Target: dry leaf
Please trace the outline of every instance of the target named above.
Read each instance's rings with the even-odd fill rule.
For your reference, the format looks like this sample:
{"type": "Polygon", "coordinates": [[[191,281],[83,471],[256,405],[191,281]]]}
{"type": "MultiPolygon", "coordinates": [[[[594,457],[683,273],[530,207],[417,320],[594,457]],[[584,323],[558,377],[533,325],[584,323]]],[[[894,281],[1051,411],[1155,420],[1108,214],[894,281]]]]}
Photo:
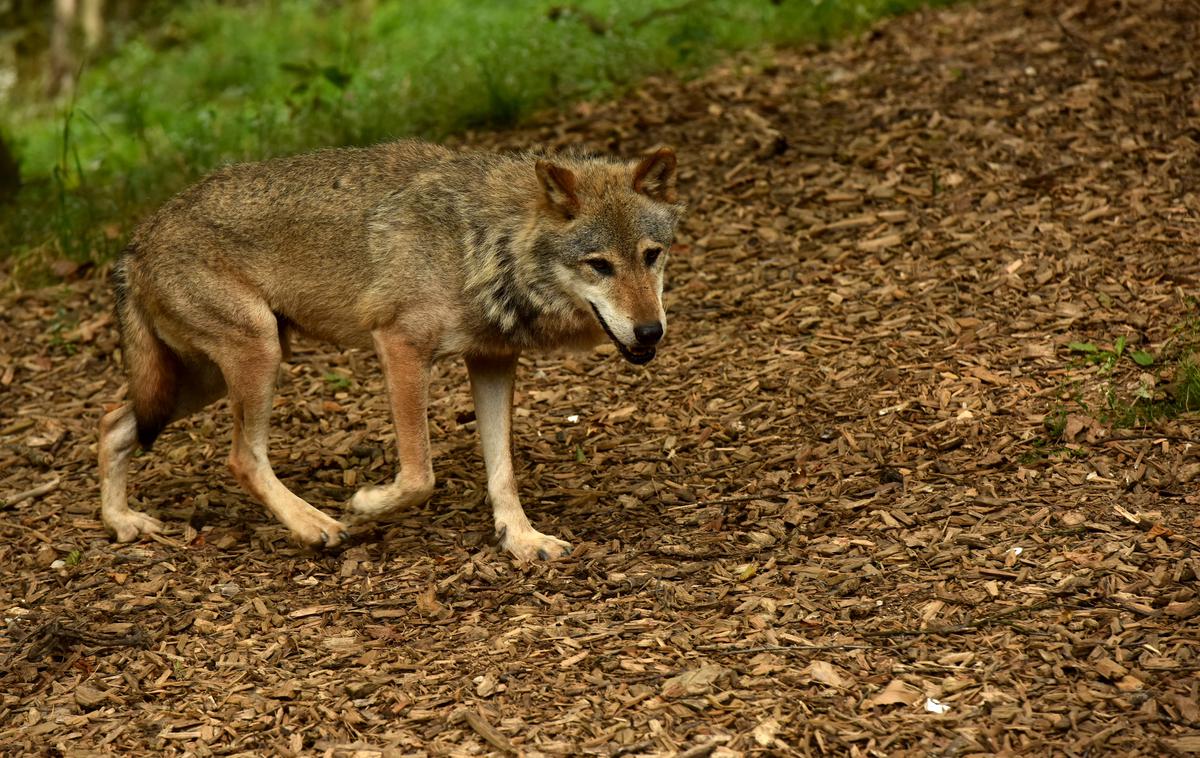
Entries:
{"type": "Polygon", "coordinates": [[[781,726],[778,720],[772,718],[759,723],[754,729],[752,733],[754,739],[757,744],[763,747],[769,747],[775,743],[777,734],[781,726]]]}
{"type": "Polygon", "coordinates": [[[835,666],[827,661],[813,660],[800,674],[809,681],[816,681],[837,688],[845,687],[845,681],[835,666]]]}
{"type": "Polygon", "coordinates": [[[724,667],[712,664],[704,664],[698,669],[687,671],[669,679],[663,684],[662,693],[664,697],[682,697],[703,694],[711,690],[713,686],[729,670],[724,667]]]}
{"type": "Polygon", "coordinates": [[[881,691],[867,701],[868,707],[873,707],[897,704],[913,705],[924,698],[923,694],[902,680],[894,679],[881,691]]]}
{"type": "Polygon", "coordinates": [[[86,710],[90,710],[100,706],[109,700],[109,692],[99,690],[86,684],[81,684],[75,687],[74,696],[75,702],[82,708],[86,710]]]}

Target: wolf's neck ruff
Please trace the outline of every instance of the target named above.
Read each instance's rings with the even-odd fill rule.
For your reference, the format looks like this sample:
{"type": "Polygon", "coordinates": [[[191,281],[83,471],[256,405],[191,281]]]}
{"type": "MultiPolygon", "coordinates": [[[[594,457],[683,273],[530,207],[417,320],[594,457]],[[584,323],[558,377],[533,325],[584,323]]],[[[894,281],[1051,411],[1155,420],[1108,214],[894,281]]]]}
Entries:
{"type": "Polygon", "coordinates": [[[465,291],[474,300],[487,323],[517,349],[537,347],[551,335],[557,336],[574,311],[572,304],[557,288],[547,248],[549,242],[544,237],[523,232],[524,219],[519,216],[490,228],[476,224],[468,227],[464,241],[466,264],[465,291]]]}

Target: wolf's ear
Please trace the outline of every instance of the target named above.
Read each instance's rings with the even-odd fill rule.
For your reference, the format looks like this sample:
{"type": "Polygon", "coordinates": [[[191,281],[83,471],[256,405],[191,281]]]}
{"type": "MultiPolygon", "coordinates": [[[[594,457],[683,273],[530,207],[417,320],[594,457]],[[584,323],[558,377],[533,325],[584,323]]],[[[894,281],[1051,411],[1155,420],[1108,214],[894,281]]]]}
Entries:
{"type": "Polygon", "coordinates": [[[677,162],[675,152],[669,147],[662,147],[649,154],[640,161],[634,170],[633,189],[655,200],[667,203],[674,203],[676,199],[675,183],[677,162]]]}
{"type": "Polygon", "coordinates": [[[546,201],[550,207],[569,219],[577,215],[580,209],[580,204],[576,191],[576,177],[568,168],[543,159],[536,161],[535,170],[546,201]]]}

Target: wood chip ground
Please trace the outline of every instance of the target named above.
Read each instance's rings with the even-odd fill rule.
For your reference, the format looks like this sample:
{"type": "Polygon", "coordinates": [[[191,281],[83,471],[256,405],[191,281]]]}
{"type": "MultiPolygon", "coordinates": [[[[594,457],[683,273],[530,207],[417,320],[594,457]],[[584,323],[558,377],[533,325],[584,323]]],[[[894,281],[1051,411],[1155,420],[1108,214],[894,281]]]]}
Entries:
{"type": "MultiPolygon", "coordinates": [[[[519,567],[496,551],[462,367],[439,367],[430,412],[439,484],[432,502],[390,526],[361,530],[350,549],[329,556],[302,551],[235,485],[225,466],[230,421],[224,404],[174,427],[133,467],[133,500],[171,525],[165,537],[112,545],[98,523],[94,433],[101,411],[122,396],[105,272],[4,299],[0,320],[0,752],[9,755],[805,755],[1159,755],[1200,753],[1200,542],[1197,419],[1188,415],[1147,428],[1118,429],[1082,405],[1140,376],[1128,360],[1108,375],[1069,350],[1070,341],[1126,339],[1154,354],[1194,318],[1200,253],[1200,6],[1193,0],[996,2],[902,17],[839,47],[736,60],[695,81],[653,80],[621,102],[583,105],[512,132],[464,137],[482,148],[575,143],[629,155],[660,141],[678,147],[690,217],[670,265],[670,336],[653,365],[635,369],[611,352],[526,360],[515,425],[522,495],[536,524],[580,546],[569,560],[519,567]],[[1048,439],[1045,418],[1065,408],[1075,417],[1063,440],[1048,439]]],[[[272,456],[281,478],[309,501],[334,510],[359,486],[393,475],[392,435],[375,356],[305,342],[284,370],[274,417],[272,456]]]]}

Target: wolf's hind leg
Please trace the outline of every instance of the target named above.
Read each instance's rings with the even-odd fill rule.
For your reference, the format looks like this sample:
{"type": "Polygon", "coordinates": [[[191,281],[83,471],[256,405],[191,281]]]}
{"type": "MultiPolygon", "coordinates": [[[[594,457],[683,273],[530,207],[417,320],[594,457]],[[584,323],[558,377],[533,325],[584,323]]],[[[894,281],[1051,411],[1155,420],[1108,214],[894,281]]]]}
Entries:
{"type": "Polygon", "coordinates": [[[160,521],[145,514],[130,508],[127,501],[127,477],[130,457],[137,442],[137,425],[131,404],[127,404],[105,415],[101,421],[99,440],[99,459],[101,494],[101,519],[107,529],[121,542],[129,542],[146,533],[157,533],[164,527],[160,521]]]}
{"type": "MultiPolygon", "coordinates": [[[[143,534],[160,532],[163,528],[162,522],[145,514],[129,508],[127,502],[127,485],[129,464],[134,447],[138,445],[137,423],[132,402],[105,415],[100,423],[99,444],[99,462],[101,489],[101,519],[107,529],[121,542],[130,542],[143,534]]],[[[225,392],[224,382],[216,366],[209,361],[197,358],[189,361],[184,367],[183,376],[177,381],[174,408],[166,423],[181,419],[219,399],[225,392]]]]}
{"type": "Polygon", "coordinates": [[[269,333],[261,340],[241,341],[235,345],[227,345],[215,358],[225,377],[233,414],[233,438],[229,465],[240,484],[265,506],[291,533],[297,542],[314,547],[335,547],[346,538],[345,526],[301,499],[279,481],[272,469],[268,457],[269,420],[281,349],[272,319],[269,333]]]}
{"type": "Polygon", "coordinates": [[[570,544],[560,539],[539,532],[532,527],[520,503],[512,463],[510,446],[513,387],[517,360],[515,356],[507,358],[468,358],[467,363],[475,404],[477,421],[488,478],[488,495],[493,507],[496,533],[502,547],[520,560],[549,559],[570,553],[570,544]]]}
{"type": "Polygon", "coordinates": [[[427,413],[431,355],[429,350],[414,346],[403,334],[390,330],[381,330],[373,336],[381,360],[396,432],[399,470],[392,485],[368,486],[357,491],[348,505],[348,521],[355,524],[387,517],[391,514],[421,505],[431,497],[436,483],[431,460],[427,413]]]}

